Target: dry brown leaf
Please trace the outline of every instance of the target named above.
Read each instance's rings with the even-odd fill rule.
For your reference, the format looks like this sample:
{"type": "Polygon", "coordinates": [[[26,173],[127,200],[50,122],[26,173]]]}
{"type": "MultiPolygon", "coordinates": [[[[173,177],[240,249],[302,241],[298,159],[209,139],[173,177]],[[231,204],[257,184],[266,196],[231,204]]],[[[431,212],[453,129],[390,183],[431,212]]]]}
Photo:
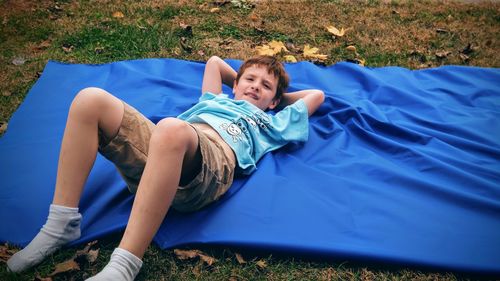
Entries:
{"type": "Polygon", "coordinates": [[[308,44],[304,46],[304,50],[303,51],[304,57],[314,59],[316,59],[320,61],[326,60],[328,57],[328,55],[320,54],[318,54],[319,49],[315,47],[311,48],[308,44]]]}
{"type": "Polygon", "coordinates": [[[451,52],[449,51],[439,51],[441,52],[436,52],[435,54],[437,58],[442,59],[446,58],[447,56],[451,54],[451,52]]]}
{"type": "Polygon", "coordinates": [[[357,51],[355,46],[351,45],[350,45],[346,47],[346,50],[351,52],[356,53],[356,51],[357,51]]]}
{"type": "Polygon", "coordinates": [[[208,265],[210,266],[217,261],[216,260],[216,259],[207,255],[201,251],[197,250],[186,250],[174,249],[174,252],[179,259],[182,260],[193,259],[198,257],[208,265]]]}
{"type": "MultiPolygon", "coordinates": [[[[2,133],[7,130],[8,124],[9,123],[4,123],[0,122],[0,133],[2,133]]],[[[7,257],[7,259],[10,258],[11,255],[7,257]]]]}
{"type": "Polygon", "coordinates": [[[217,7],[210,9],[210,13],[215,13],[219,11],[221,9],[217,7]]]}
{"type": "Polygon", "coordinates": [[[241,254],[237,253],[235,253],[236,258],[239,264],[245,264],[246,262],[242,256],[241,254]]]}
{"type": "MultiPolygon", "coordinates": [[[[2,96],[7,97],[12,95],[12,93],[8,91],[3,91],[2,94],[2,96]]],[[[2,247],[1,245],[0,247],[2,247]]]]}
{"type": "Polygon", "coordinates": [[[124,14],[122,12],[118,11],[117,11],[113,13],[112,16],[114,18],[124,18],[124,14]]]}
{"type": "MultiPolygon", "coordinates": [[[[16,251],[8,249],[8,247],[5,243],[5,245],[0,245],[0,260],[5,261],[7,261],[16,251]]],[[[0,133],[7,129],[7,123],[2,123],[4,122],[0,121],[0,133]]]]}
{"type": "Polygon", "coordinates": [[[48,277],[44,278],[39,275],[36,275],[34,279],[34,281],[51,281],[54,280],[50,277],[48,277]]]}
{"type": "Polygon", "coordinates": [[[49,273],[49,277],[51,277],[61,273],[78,270],[80,270],[80,268],[77,262],[72,258],[72,259],[66,261],[58,264],[55,266],[55,270],[50,274],[49,273]]]}
{"type": "Polygon", "coordinates": [[[343,28],[342,28],[339,30],[335,27],[331,25],[325,27],[328,31],[329,32],[334,35],[340,37],[344,36],[345,35],[345,31],[347,31],[343,28]]]}
{"type": "Polygon", "coordinates": [[[267,268],[267,264],[264,260],[260,260],[256,262],[256,265],[261,269],[265,269],[267,268]]]}

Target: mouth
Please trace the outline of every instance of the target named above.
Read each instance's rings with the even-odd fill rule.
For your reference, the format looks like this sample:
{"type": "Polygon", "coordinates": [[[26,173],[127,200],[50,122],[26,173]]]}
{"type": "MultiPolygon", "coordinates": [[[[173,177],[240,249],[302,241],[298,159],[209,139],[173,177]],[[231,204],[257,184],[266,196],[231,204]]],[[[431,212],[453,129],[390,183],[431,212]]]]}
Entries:
{"type": "Polygon", "coordinates": [[[256,93],[248,92],[243,95],[248,96],[251,98],[255,100],[258,100],[258,95],[256,93]]]}

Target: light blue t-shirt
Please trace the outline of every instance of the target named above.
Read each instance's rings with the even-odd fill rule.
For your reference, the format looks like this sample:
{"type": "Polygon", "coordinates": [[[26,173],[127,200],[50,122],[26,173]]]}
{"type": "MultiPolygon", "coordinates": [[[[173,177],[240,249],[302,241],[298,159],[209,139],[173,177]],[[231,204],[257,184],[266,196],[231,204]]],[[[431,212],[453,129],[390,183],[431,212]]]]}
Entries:
{"type": "Polygon", "coordinates": [[[283,109],[274,115],[268,114],[249,102],[242,100],[233,100],[225,94],[215,95],[211,93],[204,93],[197,104],[177,117],[191,123],[206,123],[216,130],[225,141],[233,150],[236,156],[240,174],[250,174],[255,170],[257,161],[266,153],[279,148],[292,141],[306,141],[308,137],[308,111],[305,102],[301,99],[283,109]]]}

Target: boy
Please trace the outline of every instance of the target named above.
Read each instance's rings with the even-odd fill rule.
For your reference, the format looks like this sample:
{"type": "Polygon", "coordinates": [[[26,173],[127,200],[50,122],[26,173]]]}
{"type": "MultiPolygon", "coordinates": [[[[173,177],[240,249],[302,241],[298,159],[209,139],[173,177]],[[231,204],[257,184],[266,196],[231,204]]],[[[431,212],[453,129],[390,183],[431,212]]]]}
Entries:
{"type": "Polygon", "coordinates": [[[255,168],[256,163],[264,153],[278,148],[291,141],[306,141],[308,134],[308,118],[324,101],[324,93],[318,90],[307,90],[290,93],[284,93],[288,84],[288,77],[282,65],[274,57],[260,56],[245,61],[238,73],[220,58],[212,56],[207,62],[203,78],[202,93],[199,103],[176,118],[165,118],[155,125],[134,109],[102,89],[88,88],[78,93],[71,105],[61,148],[54,196],[47,221],[38,234],[26,248],[12,256],[7,263],[10,271],[19,272],[37,264],[62,246],[79,238],[81,216],[78,212],[78,204],[84,184],[94,162],[98,151],[115,164],[132,192],[136,192],[129,221],[120,243],[111,256],[111,260],[100,273],[88,280],[133,280],[142,266],[142,257],[162,222],[170,206],[180,211],[195,211],[218,199],[231,185],[235,171],[242,174],[250,174],[255,168]],[[233,88],[234,100],[221,93],[223,83],[233,88]],[[264,113],[266,109],[285,108],[274,116],[264,113]]]}

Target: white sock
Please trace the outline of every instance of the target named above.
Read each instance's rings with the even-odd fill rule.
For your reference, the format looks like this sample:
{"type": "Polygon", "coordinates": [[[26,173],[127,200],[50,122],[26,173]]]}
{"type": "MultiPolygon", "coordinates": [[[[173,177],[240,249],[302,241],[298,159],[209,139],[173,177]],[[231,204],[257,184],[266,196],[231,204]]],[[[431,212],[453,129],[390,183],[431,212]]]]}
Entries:
{"type": "Polygon", "coordinates": [[[142,260],[137,257],[133,254],[126,250],[121,248],[115,248],[111,256],[109,263],[96,275],[86,280],[87,281],[103,281],[107,280],[112,281],[118,280],[122,281],[133,281],[139,272],[142,265],[142,260]]]}
{"type": "Polygon", "coordinates": [[[22,250],[13,255],[6,263],[11,272],[20,272],[25,270],[40,263],[44,258],[53,253],[61,247],[69,242],[76,240],[80,237],[80,224],[82,216],[78,212],[78,208],[73,208],[51,204],[49,211],[49,215],[45,224],[40,231],[30,243],[22,250]]]}

